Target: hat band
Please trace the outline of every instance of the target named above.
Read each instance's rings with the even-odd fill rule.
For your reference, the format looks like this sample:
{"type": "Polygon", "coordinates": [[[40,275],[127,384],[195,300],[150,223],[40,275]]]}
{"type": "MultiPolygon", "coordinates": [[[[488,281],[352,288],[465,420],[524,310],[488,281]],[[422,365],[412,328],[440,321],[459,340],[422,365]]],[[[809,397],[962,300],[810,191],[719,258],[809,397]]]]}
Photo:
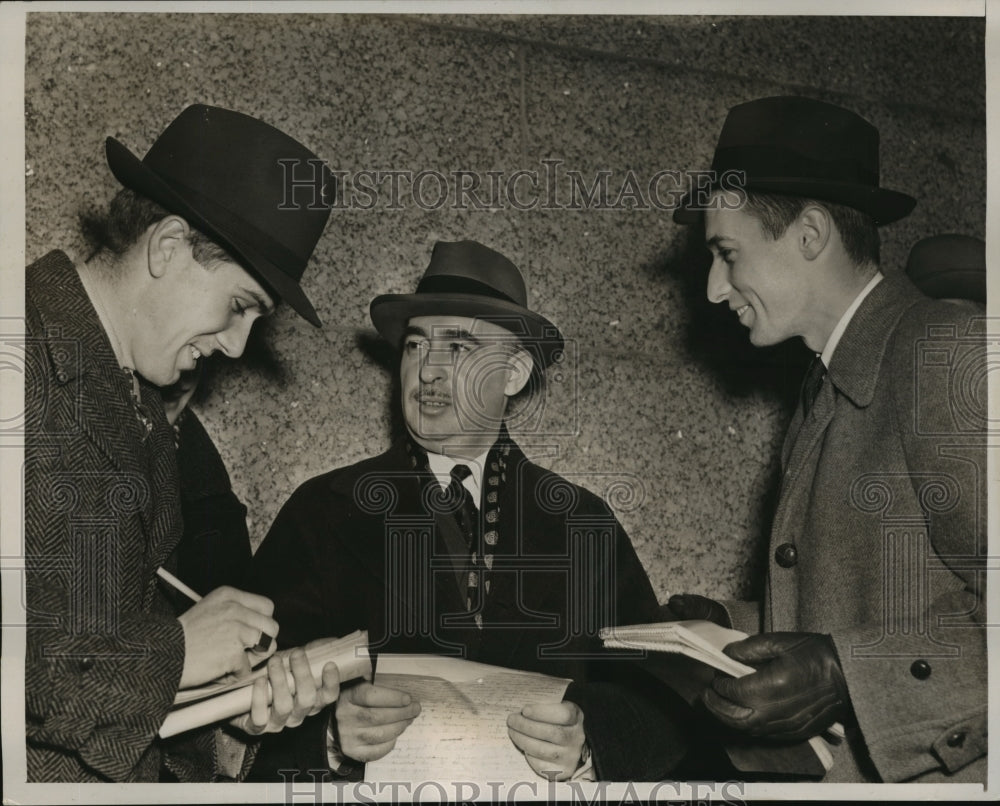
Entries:
{"type": "Polygon", "coordinates": [[[230,237],[239,232],[239,237],[290,278],[299,281],[304,271],[307,258],[293,252],[282,244],[260,232],[259,228],[199,191],[173,178],[163,180],[188,203],[194,208],[201,211],[203,217],[215,219],[224,229],[231,233],[230,237]]]}
{"type": "Polygon", "coordinates": [[[506,294],[491,286],[473,279],[454,275],[433,275],[424,277],[420,282],[416,290],[416,294],[433,293],[459,293],[490,297],[524,307],[524,305],[506,294]]]}
{"type": "Polygon", "coordinates": [[[783,148],[768,146],[730,146],[717,149],[712,166],[713,170],[718,173],[730,170],[745,171],[748,181],[758,178],[780,178],[810,180],[825,180],[878,187],[879,180],[877,166],[874,173],[855,161],[841,161],[814,159],[783,148]]]}

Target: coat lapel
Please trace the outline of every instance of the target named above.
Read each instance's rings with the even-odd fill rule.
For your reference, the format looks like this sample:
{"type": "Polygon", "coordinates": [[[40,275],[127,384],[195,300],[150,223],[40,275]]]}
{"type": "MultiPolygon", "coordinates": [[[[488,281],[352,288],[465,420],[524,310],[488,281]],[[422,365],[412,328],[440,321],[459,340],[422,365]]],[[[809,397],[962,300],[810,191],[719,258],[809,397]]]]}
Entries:
{"type": "MultiPolygon", "coordinates": [[[[803,518],[808,507],[814,477],[823,451],[821,444],[840,407],[865,408],[871,404],[890,335],[903,312],[922,297],[907,283],[884,278],[866,297],[849,323],[833,355],[827,376],[808,416],[802,417],[802,406],[797,406],[782,448],[782,477],[779,497],[771,534],[770,557],[780,543],[790,542],[800,544],[809,537],[804,532],[803,518]]],[[[792,581],[783,586],[779,602],[775,588],[769,586],[765,628],[769,630],[797,629],[789,608],[797,599],[797,592],[789,587],[792,581]]]]}
{"type": "Polygon", "coordinates": [[[59,252],[58,257],[39,266],[35,279],[40,292],[34,298],[44,328],[47,355],[56,384],[75,385],[73,423],[102,453],[118,475],[106,481],[109,491],[109,511],[117,506],[121,513],[137,513],[145,538],[145,565],[154,567],[164,562],[180,538],[180,517],[176,462],[172,437],[157,390],[149,384],[143,384],[143,401],[154,424],[153,433],[147,435],[138,420],[126,374],[120,370],[114,353],[72,262],[59,252]],[[112,486],[119,495],[112,499],[112,486]]]}

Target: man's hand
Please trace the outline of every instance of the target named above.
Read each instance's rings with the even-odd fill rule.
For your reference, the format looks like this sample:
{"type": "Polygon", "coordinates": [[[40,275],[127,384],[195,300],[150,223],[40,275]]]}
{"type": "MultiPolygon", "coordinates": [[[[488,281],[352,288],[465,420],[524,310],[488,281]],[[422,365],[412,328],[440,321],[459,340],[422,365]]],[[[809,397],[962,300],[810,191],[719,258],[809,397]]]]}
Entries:
{"type": "MultiPolygon", "coordinates": [[[[256,646],[262,633],[277,636],[278,624],[271,616],[274,606],[269,598],[224,586],[212,591],[177,618],[183,627],[185,642],[185,653],[180,689],[202,684],[231,673],[239,676],[249,673],[252,664],[245,649],[256,646]]],[[[267,650],[253,653],[255,662],[272,655],[277,644],[272,640],[267,650]]]]}
{"type": "Polygon", "coordinates": [[[674,618],[669,620],[707,620],[727,628],[731,627],[730,619],[726,610],[723,605],[709,598],[695,594],[675,594],[670,597],[667,604],[670,614],[674,618]]]}
{"type": "Polygon", "coordinates": [[[570,778],[580,765],[586,742],[583,726],[583,712],[574,702],[565,701],[560,703],[525,705],[521,711],[509,714],[507,721],[509,735],[514,745],[523,752],[528,763],[535,772],[551,780],[561,781],[570,778]]]}
{"type": "Polygon", "coordinates": [[[321,686],[317,689],[304,648],[295,648],[290,651],[273,655],[267,663],[267,678],[260,678],[254,682],[250,712],[231,721],[231,725],[251,735],[276,732],[300,725],[305,718],[318,712],[338,698],[340,683],[339,671],[335,663],[329,662],[323,667],[321,686]],[[286,655],[288,659],[290,677],[283,660],[286,655]],[[269,702],[268,684],[270,684],[271,697],[269,702]]]}
{"type": "Polygon", "coordinates": [[[368,762],[382,758],[393,749],[396,740],[420,713],[420,704],[406,692],[362,682],[345,689],[336,706],[337,731],[341,753],[354,761],[368,762]]]}
{"type": "Polygon", "coordinates": [[[764,736],[784,740],[802,740],[818,734],[849,713],[849,697],[845,680],[830,636],[812,633],[779,632],[756,635],[725,647],[725,653],[736,660],[758,667],[757,671],[740,678],[717,677],[704,695],[705,706],[724,724],[756,736],[764,736]]]}

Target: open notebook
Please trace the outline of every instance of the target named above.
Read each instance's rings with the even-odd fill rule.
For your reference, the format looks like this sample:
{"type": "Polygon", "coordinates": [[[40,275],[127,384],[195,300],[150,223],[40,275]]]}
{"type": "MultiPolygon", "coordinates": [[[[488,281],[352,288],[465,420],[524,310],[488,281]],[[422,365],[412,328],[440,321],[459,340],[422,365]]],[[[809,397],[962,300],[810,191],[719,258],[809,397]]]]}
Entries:
{"type": "MultiPolygon", "coordinates": [[[[753,673],[755,669],[732,659],[721,650],[729,644],[747,637],[746,633],[703,620],[689,620],[603,628],[600,632],[605,647],[611,649],[638,650],[679,655],[703,665],[735,677],[753,673]]],[[[809,757],[796,752],[797,745],[769,745],[760,741],[726,747],[731,759],[738,768],[746,770],[784,772],[793,772],[805,762],[802,771],[810,774],[809,757]]],[[[644,665],[656,676],[691,702],[711,679],[693,664],[654,662],[644,665]]],[[[822,767],[816,774],[831,770],[834,759],[824,738],[815,735],[808,743],[822,767]]],[[[836,722],[825,734],[834,742],[844,739],[844,727],[836,722]]]]}

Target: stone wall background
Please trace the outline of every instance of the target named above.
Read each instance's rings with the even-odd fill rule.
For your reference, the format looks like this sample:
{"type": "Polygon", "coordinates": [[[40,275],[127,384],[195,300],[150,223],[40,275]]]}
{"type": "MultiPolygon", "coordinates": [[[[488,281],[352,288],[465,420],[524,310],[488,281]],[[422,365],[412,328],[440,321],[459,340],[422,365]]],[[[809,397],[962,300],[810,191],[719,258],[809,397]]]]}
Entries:
{"type": "MultiPolygon", "coordinates": [[[[292,15],[34,13],[29,8],[26,55],[27,260],[56,247],[77,251],[76,210],[108,200],[117,188],[102,157],[104,136],[116,136],[141,156],[164,126],[190,102],[217,104],[258,116],[304,141],[336,170],[471,172],[546,172],[545,160],[558,161],[557,192],[568,198],[567,171],[579,171],[588,183],[605,170],[612,201],[630,170],[645,184],[657,171],[707,168],[726,110],[737,102],[774,94],[805,94],[847,106],[873,121],[882,135],[882,183],[920,199],[912,216],[883,230],[884,270],[899,271],[913,242],[933,233],[958,232],[985,237],[985,109],[984,22],[981,18],[843,17],[292,15]]],[[[436,240],[477,239],[511,256],[528,279],[532,305],[560,325],[570,342],[567,360],[551,377],[521,444],[543,464],[610,498],[660,594],[688,590],[714,596],[752,596],[757,588],[780,441],[807,357],[798,343],[757,352],[732,316],[704,301],[705,270],[689,232],[673,224],[669,209],[542,209],[456,209],[453,197],[432,211],[406,200],[394,211],[382,197],[374,209],[336,209],[304,283],[326,326],[318,332],[284,308],[268,325],[266,339],[286,371],[280,383],[241,363],[215,376],[210,396],[197,407],[229,466],[236,490],[250,508],[252,538],[261,540],[282,502],[307,477],[384,450],[393,430],[391,357],[369,323],[368,302],[379,293],[412,291],[436,240]]],[[[427,180],[425,198],[437,196],[435,182],[427,180]]]]}

